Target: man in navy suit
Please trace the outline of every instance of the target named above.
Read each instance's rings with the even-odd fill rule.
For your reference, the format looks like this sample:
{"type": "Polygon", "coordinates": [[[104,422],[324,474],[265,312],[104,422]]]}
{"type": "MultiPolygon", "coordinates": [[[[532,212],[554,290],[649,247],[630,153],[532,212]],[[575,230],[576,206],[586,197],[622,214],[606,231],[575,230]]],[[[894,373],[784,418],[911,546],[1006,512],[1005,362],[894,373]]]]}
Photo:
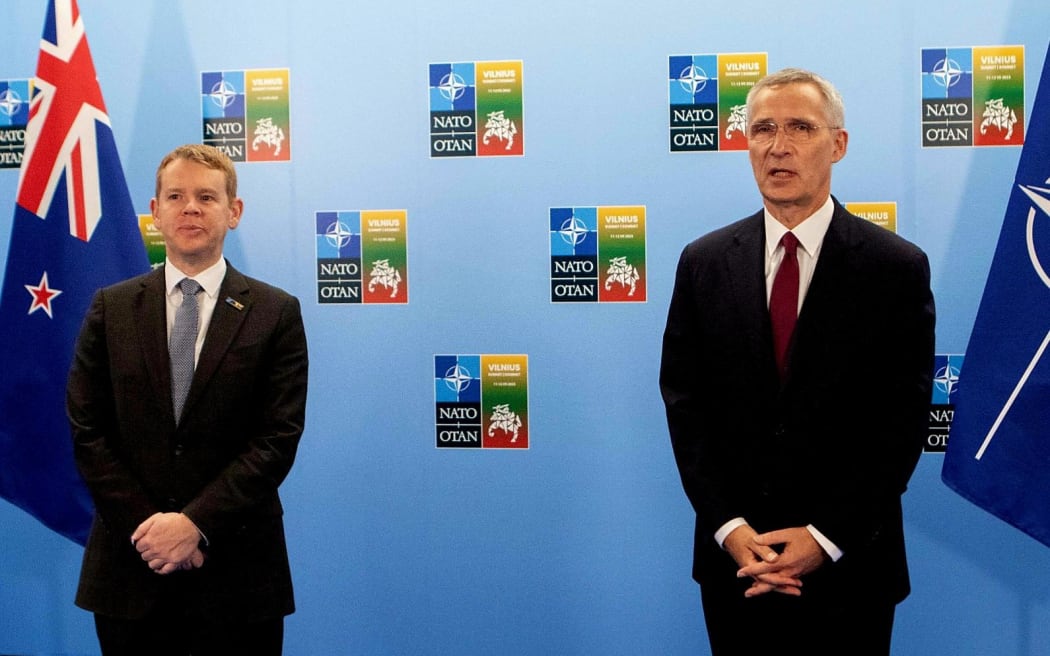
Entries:
{"type": "Polygon", "coordinates": [[[664,336],[660,380],[673,448],[684,489],[696,513],[693,576],[698,583],[713,654],[772,654],[788,645],[805,654],[888,654],[895,607],[910,591],[904,544],[901,498],[922,450],[927,425],[934,344],[934,309],[927,256],[913,244],[848,212],[831,195],[831,169],[846,154],[848,139],[841,96],[818,74],[787,68],[760,80],[749,93],[747,110],[750,162],[765,209],[694,241],[681,254],[664,336]]]}
{"type": "Polygon", "coordinates": [[[307,385],[307,346],[298,300],[279,289],[242,275],[222,257],[226,231],[237,227],[243,210],[232,161],[210,146],[190,145],[175,149],[159,165],[151,211],[167,247],[165,267],[99,291],[92,302],[77,343],[67,387],[67,409],[73,432],[75,459],[97,509],[83,560],[76,604],[94,613],[102,654],[281,654],[284,616],[295,610],[278,488],[292,466],[304,423],[307,385]]]}

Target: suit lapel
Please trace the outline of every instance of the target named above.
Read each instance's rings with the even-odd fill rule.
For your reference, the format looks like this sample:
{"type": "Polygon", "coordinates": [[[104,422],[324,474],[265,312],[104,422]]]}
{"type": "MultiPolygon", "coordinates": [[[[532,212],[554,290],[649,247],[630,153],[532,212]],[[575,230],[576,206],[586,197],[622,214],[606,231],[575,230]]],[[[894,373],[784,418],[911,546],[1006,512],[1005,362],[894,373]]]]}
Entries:
{"type": "MultiPolygon", "coordinates": [[[[822,361],[830,341],[834,340],[839,329],[836,318],[851,311],[847,304],[851,298],[850,291],[844,288],[852,278],[848,273],[851,266],[850,252],[857,246],[855,233],[851,228],[851,216],[836,200],[833,217],[823,241],[819,257],[796,326],[792,349],[792,359],[798,358],[799,366],[804,367],[809,363],[822,361]]],[[[798,367],[792,367],[789,371],[789,383],[793,376],[791,372],[799,373],[798,367]]]]}
{"type": "Polygon", "coordinates": [[[134,301],[135,309],[134,319],[139,335],[138,343],[142,345],[146,367],[156,395],[161,398],[171,398],[169,358],[167,344],[166,303],[164,268],[159,268],[143,278],[141,287],[134,301]]]}
{"type": "Polygon", "coordinates": [[[251,300],[247,282],[243,275],[227,263],[227,271],[219,291],[215,309],[211,319],[184,408],[183,413],[184,417],[192,411],[192,407],[218,369],[221,362],[239,331],[250,309],[251,300]]]}
{"type": "Polygon", "coordinates": [[[768,354],[771,368],[775,371],[770,321],[766,301],[766,288],[764,272],[765,250],[764,213],[760,211],[746,220],[735,234],[732,244],[726,253],[726,260],[733,289],[733,297],[739,300],[738,307],[742,315],[740,325],[748,327],[751,346],[750,352],[757,354],[768,354]]]}
{"type": "Polygon", "coordinates": [[[820,254],[799,318],[799,331],[804,323],[817,319],[833,308],[829,299],[837,297],[839,287],[843,280],[842,272],[849,267],[849,251],[854,247],[848,212],[836,201],[834,214],[821,246],[820,254]]]}

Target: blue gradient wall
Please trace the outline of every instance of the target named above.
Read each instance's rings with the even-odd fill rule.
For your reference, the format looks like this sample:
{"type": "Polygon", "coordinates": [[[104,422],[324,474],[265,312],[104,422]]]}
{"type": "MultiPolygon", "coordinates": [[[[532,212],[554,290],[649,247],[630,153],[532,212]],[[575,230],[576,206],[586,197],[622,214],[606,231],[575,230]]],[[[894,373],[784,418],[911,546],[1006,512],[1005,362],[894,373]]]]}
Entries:
{"type": "MultiPolygon", "coordinates": [[[[312,359],[307,428],[296,466],[282,489],[299,611],[287,622],[286,654],[707,654],[697,589],[689,577],[693,515],[678,482],[656,383],[660,339],[679,250],[691,239],[760,208],[745,153],[669,153],[667,57],[693,53],[768,52],[769,71],[795,65],[819,71],[839,86],[846,100],[849,153],[834,169],[833,191],[842,201],[894,201],[898,208],[897,231],[929,253],[938,308],[937,353],[964,353],[1020,153],[1019,147],[921,149],[919,60],[922,47],[1025,45],[1028,116],[1050,31],[1050,11],[1042,0],[987,2],[774,3],[576,2],[497,3],[209,1],[79,1],[133,199],[147,213],[156,162],[175,145],[201,140],[200,72],[288,67],[291,77],[292,162],[238,165],[246,217],[227,242],[227,256],[243,271],[283,287],[302,298],[312,359]],[[550,300],[549,208],[610,205],[646,206],[646,303],[551,304],[550,300]],[[430,159],[427,104],[429,63],[522,60],[525,157],[430,159]],[[436,450],[434,443],[434,354],[528,354],[529,450],[436,450]],[[403,305],[321,305],[316,302],[315,211],[405,208],[411,302],[403,305]]],[[[1050,654],[1050,551],[947,491],[939,479],[942,455],[925,454],[904,500],[914,592],[899,608],[893,653],[1024,656],[1050,654]]],[[[0,501],[0,654],[97,654],[90,615],[72,606],[81,550],[0,501]]],[[[24,79],[34,74],[45,1],[5,0],[0,13],[0,79],[24,79]]],[[[5,257],[18,172],[0,171],[0,257],[5,257]]],[[[858,371],[857,395],[874,394],[858,371]]]]}

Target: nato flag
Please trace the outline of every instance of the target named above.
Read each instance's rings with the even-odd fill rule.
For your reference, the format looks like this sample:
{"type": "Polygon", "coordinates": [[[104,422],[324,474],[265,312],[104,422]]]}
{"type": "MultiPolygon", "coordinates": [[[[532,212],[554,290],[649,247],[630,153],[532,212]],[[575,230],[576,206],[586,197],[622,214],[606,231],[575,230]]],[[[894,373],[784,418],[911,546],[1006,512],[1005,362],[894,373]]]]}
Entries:
{"type": "Polygon", "coordinates": [[[1050,55],[1048,51],[1001,232],[960,375],[960,385],[942,473],[945,483],[964,497],[1050,547],[1050,353],[1047,348],[1050,343],[1050,55]]]}

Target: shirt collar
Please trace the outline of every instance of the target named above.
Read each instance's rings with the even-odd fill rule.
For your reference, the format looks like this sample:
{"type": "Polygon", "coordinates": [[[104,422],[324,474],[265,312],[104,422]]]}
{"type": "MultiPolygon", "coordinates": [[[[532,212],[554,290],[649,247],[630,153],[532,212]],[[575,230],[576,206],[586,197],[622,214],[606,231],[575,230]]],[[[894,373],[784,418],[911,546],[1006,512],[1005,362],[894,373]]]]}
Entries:
{"type": "MultiPolygon", "coordinates": [[[[818,210],[798,224],[792,231],[799,241],[800,245],[810,256],[814,256],[817,252],[827,231],[834,213],[834,204],[830,196],[818,210]]],[[[788,229],[773,217],[768,210],[764,210],[764,219],[767,248],[767,256],[772,255],[779,245],[781,239],[788,229]]]]}
{"type": "Polygon", "coordinates": [[[204,292],[214,298],[218,293],[227,269],[226,259],[220,257],[216,263],[195,275],[189,276],[178,269],[169,259],[165,259],[165,288],[169,297],[174,291],[176,286],[185,278],[189,277],[198,282],[202,287],[204,292]]]}

